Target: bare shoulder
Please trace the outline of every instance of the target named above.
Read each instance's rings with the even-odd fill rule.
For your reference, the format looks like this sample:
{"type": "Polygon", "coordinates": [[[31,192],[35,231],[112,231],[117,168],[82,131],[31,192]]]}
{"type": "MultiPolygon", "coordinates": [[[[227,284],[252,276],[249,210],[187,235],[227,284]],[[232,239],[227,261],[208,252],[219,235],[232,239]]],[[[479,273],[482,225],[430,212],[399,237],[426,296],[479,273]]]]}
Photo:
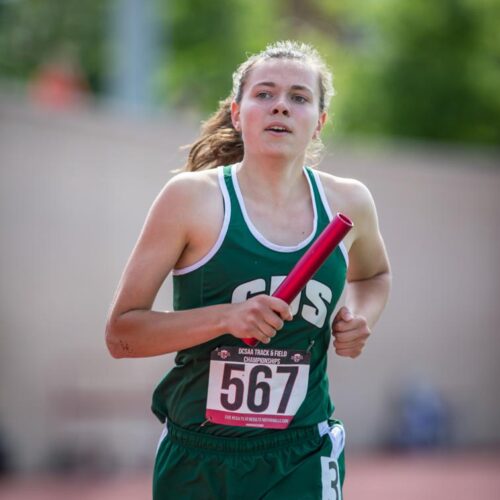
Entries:
{"type": "Polygon", "coordinates": [[[351,238],[357,234],[359,236],[366,231],[373,230],[378,230],[378,223],[375,205],[373,198],[367,186],[358,180],[336,176],[317,170],[325,192],[328,203],[333,213],[340,212],[348,216],[354,223],[355,230],[351,238]]]}
{"type": "Polygon", "coordinates": [[[159,195],[154,205],[158,206],[156,220],[161,221],[158,230],[165,229],[165,234],[175,232],[181,235],[183,242],[183,250],[175,266],[180,268],[190,265],[198,260],[206,254],[216,241],[224,219],[224,203],[219,184],[217,168],[195,172],[183,172],[176,175],[169,180],[159,195]]]}
{"type": "Polygon", "coordinates": [[[151,212],[159,215],[159,219],[167,221],[169,219],[174,218],[180,223],[187,222],[191,216],[201,213],[208,207],[212,206],[221,196],[219,190],[216,170],[207,170],[209,171],[187,172],[182,172],[175,175],[168,181],[158,195],[153,204],[151,212]]]}
{"type": "Polygon", "coordinates": [[[332,211],[338,211],[346,215],[353,221],[354,227],[345,237],[344,243],[349,253],[349,262],[348,277],[349,281],[366,279],[382,273],[389,272],[390,268],[384,242],[379,227],[377,212],[373,198],[368,188],[361,182],[357,180],[338,177],[319,171],[320,178],[329,204],[332,211]]]}
{"type": "MultiPolygon", "coordinates": [[[[216,169],[192,172],[182,172],[175,175],[167,182],[157,198],[157,202],[163,204],[171,204],[171,202],[176,202],[183,201],[190,205],[194,202],[201,203],[206,199],[218,193],[218,177],[216,169]]],[[[188,208],[184,204],[183,209],[188,208]]]]}

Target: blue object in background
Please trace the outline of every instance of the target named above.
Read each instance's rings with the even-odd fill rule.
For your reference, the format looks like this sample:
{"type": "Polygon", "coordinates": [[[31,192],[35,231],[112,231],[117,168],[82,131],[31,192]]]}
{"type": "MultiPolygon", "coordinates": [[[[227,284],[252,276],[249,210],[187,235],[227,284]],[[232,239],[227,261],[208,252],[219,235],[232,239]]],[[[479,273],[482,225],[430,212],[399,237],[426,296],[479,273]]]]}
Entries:
{"type": "Polygon", "coordinates": [[[396,409],[397,418],[393,436],[391,440],[394,446],[405,449],[440,448],[450,444],[450,417],[448,408],[442,395],[432,384],[421,381],[417,381],[404,386],[397,400],[396,409]]]}

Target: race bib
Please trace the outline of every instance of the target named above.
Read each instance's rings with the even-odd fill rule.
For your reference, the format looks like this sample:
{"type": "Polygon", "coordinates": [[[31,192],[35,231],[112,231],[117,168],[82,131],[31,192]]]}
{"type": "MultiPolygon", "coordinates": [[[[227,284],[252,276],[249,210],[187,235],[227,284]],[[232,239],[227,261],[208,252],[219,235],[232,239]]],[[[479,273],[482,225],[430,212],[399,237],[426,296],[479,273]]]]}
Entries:
{"type": "Polygon", "coordinates": [[[310,353],[306,351],[243,347],[220,347],[211,352],[206,414],[206,418],[213,423],[234,426],[241,426],[277,429],[286,429],[306,397],[309,374],[310,353]]]}

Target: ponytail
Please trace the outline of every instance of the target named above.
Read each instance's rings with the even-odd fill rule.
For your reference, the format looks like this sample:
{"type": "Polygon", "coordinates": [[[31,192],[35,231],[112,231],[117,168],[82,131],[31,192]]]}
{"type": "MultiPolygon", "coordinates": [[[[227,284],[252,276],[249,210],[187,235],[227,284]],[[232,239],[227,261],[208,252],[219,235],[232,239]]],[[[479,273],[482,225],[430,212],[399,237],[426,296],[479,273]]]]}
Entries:
{"type": "Polygon", "coordinates": [[[243,158],[244,147],[240,133],[236,131],[232,123],[231,116],[231,104],[232,98],[231,96],[220,102],[219,109],[202,125],[200,138],[192,144],[187,146],[190,150],[187,161],[184,167],[184,171],[192,171],[215,168],[220,165],[227,165],[240,162],[243,158]]]}

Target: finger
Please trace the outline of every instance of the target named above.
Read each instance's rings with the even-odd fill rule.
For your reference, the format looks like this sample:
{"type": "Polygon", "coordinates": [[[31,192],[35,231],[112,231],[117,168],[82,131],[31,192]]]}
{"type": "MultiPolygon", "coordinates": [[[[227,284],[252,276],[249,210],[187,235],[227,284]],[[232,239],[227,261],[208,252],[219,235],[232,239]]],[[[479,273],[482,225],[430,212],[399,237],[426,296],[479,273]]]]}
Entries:
{"type": "Polygon", "coordinates": [[[349,321],[353,318],[353,314],[348,307],[344,306],[339,309],[339,310],[336,315],[334,320],[333,323],[334,324],[341,321],[349,321]]]}
{"type": "Polygon", "coordinates": [[[275,312],[279,314],[282,319],[289,321],[293,319],[293,317],[290,306],[283,300],[276,297],[269,297],[270,301],[269,305],[275,312]]]}
{"type": "Polygon", "coordinates": [[[261,342],[268,344],[271,340],[271,337],[273,336],[270,336],[261,331],[260,332],[259,338],[261,342]]]}
{"type": "Polygon", "coordinates": [[[270,339],[276,335],[276,331],[273,327],[268,324],[264,322],[260,322],[260,323],[256,325],[259,332],[270,340],[270,339]]]}
{"type": "Polygon", "coordinates": [[[354,359],[354,358],[358,357],[361,353],[361,349],[338,349],[340,350],[336,350],[336,354],[343,357],[349,357],[354,359]]]}
{"type": "Polygon", "coordinates": [[[363,330],[359,331],[358,329],[354,331],[342,332],[338,332],[334,334],[334,342],[339,343],[348,343],[362,340],[363,341],[367,339],[369,335],[368,331],[363,330]]]}
{"type": "Polygon", "coordinates": [[[355,340],[357,341],[347,342],[338,342],[334,341],[334,345],[336,350],[356,349],[363,348],[366,342],[363,340],[355,340]]]}
{"type": "Polygon", "coordinates": [[[245,334],[245,338],[253,338],[260,342],[267,344],[271,341],[271,337],[270,335],[265,333],[259,328],[256,327],[252,329],[251,334],[250,332],[245,334]]]}
{"type": "Polygon", "coordinates": [[[349,308],[345,306],[344,306],[340,309],[340,313],[341,317],[344,321],[348,321],[352,320],[354,316],[349,308]]]}
{"type": "Polygon", "coordinates": [[[259,322],[263,321],[269,324],[275,329],[280,329],[283,325],[283,321],[280,316],[279,312],[274,309],[280,308],[283,303],[288,309],[288,305],[282,301],[278,299],[282,304],[278,304],[274,303],[275,298],[265,295],[261,295],[248,300],[248,310],[249,316],[255,321],[254,326],[256,326],[259,322]]]}
{"type": "Polygon", "coordinates": [[[334,337],[333,344],[338,347],[350,347],[356,344],[359,340],[357,337],[353,337],[343,338],[334,337]]]}
{"type": "Polygon", "coordinates": [[[271,327],[275,330],[280,330],[284,327],[284,322],[282,318],[277,314],[273,311],[265,311],[263,314],[263,320],[271,327]]]}
{"type": "Polygon", "coordinates": [[[353,320],[347,321],[341,320],[333,325],[333,330],[336,332],[344,332],[362,328],[362,327],[366,326],[366,320],[361,317],[356,318],[351,319],[353,320]]]}

